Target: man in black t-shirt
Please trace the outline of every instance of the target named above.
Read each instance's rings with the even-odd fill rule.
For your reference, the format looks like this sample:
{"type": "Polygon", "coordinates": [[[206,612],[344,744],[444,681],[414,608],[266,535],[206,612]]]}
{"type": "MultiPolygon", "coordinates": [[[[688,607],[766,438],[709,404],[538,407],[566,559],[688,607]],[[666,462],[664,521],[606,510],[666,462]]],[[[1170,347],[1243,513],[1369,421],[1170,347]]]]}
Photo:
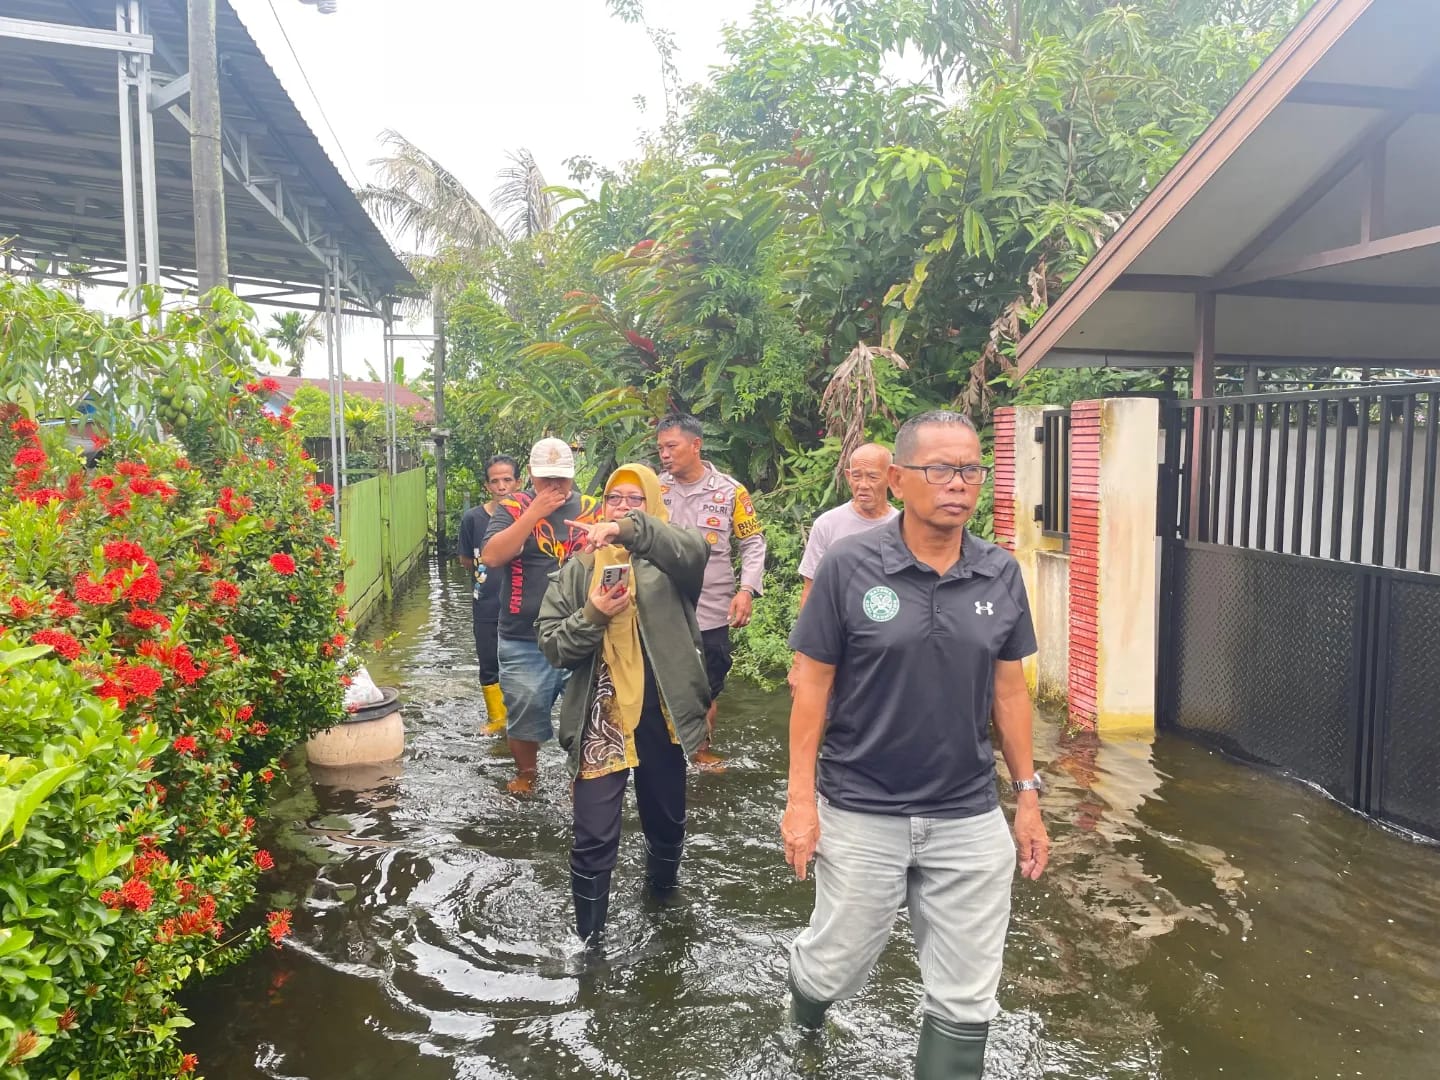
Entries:
{"type": "Polygon", "coordinates": [[[460,525],[459,560],[472,574],[472,621],[481,684],[487,716],[486,734],[498,734],[506,728],[506,713],[500,685],[498,659],[499,575],[490,575],[480,555],[489,522],[498,508],[496,500],[509,496],[514,490],[518,481],[518,463],[507,455],[496,455],[485,464],[486,484],[490,500],[466,510],[460,525]]]}
{"type": "Polygon", "coordinates": [[[539,649],[534,624],[552,573],[585,544],[586,530],[573,528],[568,521],[590,521],[598,505],[595,499],[582,496],[574,489],[575,461],[570,447],[560,439],[544,438],[532,447],[529,463],[532,489],[500,500],[483,538],[482,561],[499,580],[498,656],[509,746],[518,772],[508,786],[513,794],[526,795],[533,793],[539,744],[553,737],[551,712],[562,691],[568,672],[552,668],[539,649]]]}
{"type": "Polygon", "coordinates": [[[979,1080],[1001,971],[1017,845],[1022,877],[1037,879],[1048,861],[1048,840],[1039,810],[1040,780],[1033,767],[1031,706],[1021,661],[1037,647],[1019,566],[1007,552],[965,531],[987,477],[978,436],[966,416],[938,411],[914,418],[899,431],[888,481],[905,506],[900,518],[835,543],[821,563],[789,644],[797,653],[790,731],[789,791],[781,829],[787,860],[802,880],[814,855],[817,899],[809,926],[796,940],[789,960],[793,1019],[817,1029],[829,1004],[857,993],[885,946],[900,906],[908,906],[925,991],[916,1080],[979,1080]],[[1013,841],[996,794],[992,718],[1016,796],[1013,841]]]}

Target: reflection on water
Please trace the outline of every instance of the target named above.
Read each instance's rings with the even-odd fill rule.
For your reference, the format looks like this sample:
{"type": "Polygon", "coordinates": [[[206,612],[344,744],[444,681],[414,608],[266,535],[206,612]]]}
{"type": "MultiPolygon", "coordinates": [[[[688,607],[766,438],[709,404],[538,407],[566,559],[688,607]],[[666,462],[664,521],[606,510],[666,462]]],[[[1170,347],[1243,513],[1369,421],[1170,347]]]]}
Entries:
{"type": "MultiPolygon", "coordinates": [[[[921,989],[907,933],[898,934],[860,998],[837,1009],[822,1047],[797,1042],[782,1023],[785,946],[809,914],[811,886],[793,882],[780,854],[775,827],[784,792],[785,696],[736,687],[721,713],[730,770],[693,779],[683,905],[658,911],[643,900],[640,833],[631,819],[617,872],[606,962],[586,970],[569,935],[566,780],[559,750],[547,748],[540,798],[522,804],[502,793],[508,765],[495,740],[482,737],[466,588],[459,576],[437,575],[411,590],[386,621],[400,643],[371,667],[378,680],[402,686],[409,736],[404,762],[358,770],[290,769],[288,794],[270,814],[270,843],[277,853],[272,902],[296,906],[294,942],[214,979],[193,997],[188,1043],[211,1078],[534,1078],[596,1076],[643,1080],[909,1077],[921,989]]],[[[1180,739],[1119,743],[1059,739],[1054,723],[1041,723],[1036,756],[1054,788],[1045,803],[1055,845],[1051,869],[1040,883],[1019,883],[988,1078],[1212,1078],[1433,1077],[1440,1059],[1440,852],[1370,826],[1303,786],[1240,766],[1180,739]]]]}

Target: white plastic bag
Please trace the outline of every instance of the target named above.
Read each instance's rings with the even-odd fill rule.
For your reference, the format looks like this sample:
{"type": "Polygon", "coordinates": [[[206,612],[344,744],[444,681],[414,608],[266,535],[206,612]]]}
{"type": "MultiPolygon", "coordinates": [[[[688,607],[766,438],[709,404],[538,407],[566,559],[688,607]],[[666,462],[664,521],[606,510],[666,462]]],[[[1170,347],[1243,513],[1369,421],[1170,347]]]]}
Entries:
{"type": "Polygon", "coordinates": [[[344,700],[345,708],[349,711],[382,701],[385,695],[374,682],[367,669],[362,666],[352,675],[352,682],[346,689],[344,700]]]}

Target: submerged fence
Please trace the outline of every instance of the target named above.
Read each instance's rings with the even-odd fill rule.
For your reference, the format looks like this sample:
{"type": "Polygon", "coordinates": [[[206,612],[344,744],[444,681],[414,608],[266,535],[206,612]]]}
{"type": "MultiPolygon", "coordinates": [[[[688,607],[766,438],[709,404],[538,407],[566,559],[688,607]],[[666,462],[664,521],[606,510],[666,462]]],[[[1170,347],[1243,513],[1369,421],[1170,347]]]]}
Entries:
{"type": "Polygon", "coordinates": [[[422,467],[392,475],[382,474],[347,485],[341,495],[341,539],[349,562],[345,574],[345,600],[357,624],[363,623],[380,601],[393,596],[396,587],[425,555],[428,518],[426,474],[422,467]]]}
{"type": "Polygon", "coordinates": [[[1364,813],[1440,838],[1440,669],[1440,553],[1435,525],[1440,449],[1440,382],[1171,403],[1168,407],[1159,507],[1162,547],[1159,700],[1162,723],[1209,738],[1247,757],[1288,769],[1364,813]]]}

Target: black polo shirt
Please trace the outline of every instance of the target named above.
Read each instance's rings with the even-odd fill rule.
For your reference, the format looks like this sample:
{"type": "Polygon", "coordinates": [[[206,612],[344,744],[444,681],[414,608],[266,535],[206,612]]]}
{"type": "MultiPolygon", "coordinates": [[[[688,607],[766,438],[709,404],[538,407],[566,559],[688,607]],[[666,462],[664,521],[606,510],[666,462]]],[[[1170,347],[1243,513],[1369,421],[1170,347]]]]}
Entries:
{"type": "Polygon", "coordinates": [[[821,562],[808,599],[789,641],[792,649],[837,669],[819,759],[818,789],[834,806],[857,812],[930,817],[966,817],[985,813],[998,805],[989,732],[996,660],[1019,660],[1037,651],[1028,601],[1017,562],[1000,547],[965,533],[961,559],[943,577],[917,561],[902,539],[903,514],[888,523],[837,542],[821,562]]]}

